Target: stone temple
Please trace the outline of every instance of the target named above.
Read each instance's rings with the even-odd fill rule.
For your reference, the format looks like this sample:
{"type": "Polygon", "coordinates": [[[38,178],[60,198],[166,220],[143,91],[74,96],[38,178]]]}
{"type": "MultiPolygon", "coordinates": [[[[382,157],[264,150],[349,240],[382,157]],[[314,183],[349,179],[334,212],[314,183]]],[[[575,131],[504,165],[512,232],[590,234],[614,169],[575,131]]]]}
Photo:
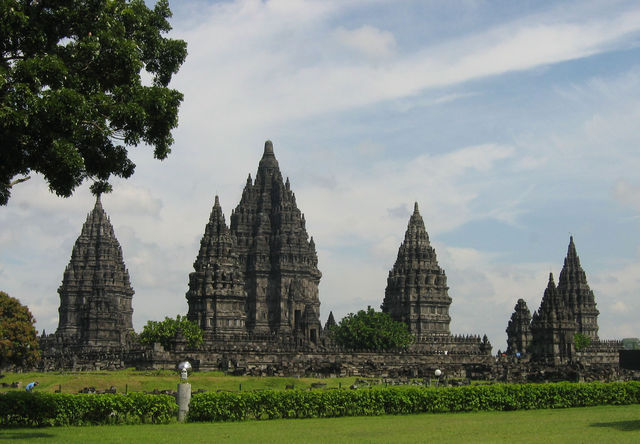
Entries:
{"type": "Polygon", "coordinates": [[[520,298],[507,328],[508,355],[530,355],[532,360],[557,365],[569,363],[577,359],[591,359],[598,354],[615,353],[619,341],[600,342],[598,335],[598,324],[597,319],[599,312],[596,307],[594,294],[587,283],[586,274],[581,265],[572,235],[557,286],[551,272],[539,309],[531,316],[524,300],[520,298]],[[576,350],[575,337],[576,333],[587,338],[590,344],[586,351],[576,350]],[[585,356],[586,352],[591,352],[593,356],[585,356]]]}
{"type": "Polygon", "coordinates": [[[411,333],[418,338],[425,336],[450,334],[450,324],[449,307],[452,301],[448,294],[447,280],[444,270],[439,267],[435,251],[431,245],[425,227],[416,202],[413,213],[410,218],[404,239],[399,249],[396,261],[388,276],[382,310],[396,320],[407,324],[411,333]]]}
{"type": "Polygon", "coordinates": [[[73,248],[70,261],[64,272],[62,284],[58,290],[60,296],[59,323],[56,333],[58,340],[65,344],[82,346],[88,348],[120,347],[124,346],[133,330],[132,323],[132,297],[134,293],[130,283],[129,275],[124,263],[121,246],[115,236],[113,228],[98,195],[94,208],[88,215],[81,232],[73,248]]]}
{"type": "Polygon", "coordinates": [[[240,202],[231,214],[230,229],[227,229],[217,197],[201,243],[201,249],[194,264],[195,272],[191,274],[187,296],[189,307],[188,319],[197,320],[204,329],[213,333],[291,336],[300,341],[317,343],[322,332],[319,314],[318,287],[321,275],[317,267],[317,256],[313,239],[308,237],[304,215],[299,210],[288,178],[284,181],[274,154],[272,142],[267,140],[254,182],[249,174],[240,202]]]}
{"type": "Polygon", "coordinates": [[[189,290],[186,296],[188,303],[188,319],[197,322],[204,332],[207,339],[215,336],[241,334],[246,333],[246,311],[247,295],[244,284],[244,274],[240,268],[240,264],[236,250],[235,238],[230,232],[224,220],[218,197],[216,195],[214,205],[201,242],[200,250],[194,264],[194,271],[189,276],[189,290]]]}
{"type": "Polygon", "coordinates": [[[132,286],[114,230],[98,196],[75,244],[60,287],[59,327],[55,333],[41,338],[43,353],[42,370],[82,370],[130,367],[145,368],[174,368],[177,362],[188,359],[196,369],[255,375],[363,375],[381,377],[431,377],[436,369],[458,378],[513,380],[515,374],[522,380],[541,375],[539,365],[610,364],[617,362],[620,341],[600,341],[598,337],[598,311],[571,237],[567,255],[556,286],[551,274],[539,309],[531,316],[524,299],[519,299],[507,328],[508,348],[504,357],[491,357],[491,344],[485,335],[451,335],[449,310],[452,302],[445,272],[439,265],[416,202],[387,282],[381,308],[396,320],[406,323],[415,341],[405,349],[379,352],[342,349],[333,342],[330,333],[336,322],[331,311],[324,328],[321,324],[318,287],[321,277],[314,239],[307,234],[305,218],[298,206],[288,178],[284,181],[271,142],[267,141],[254,179],[248,176],[239,204],[232,210],[228,226],[216,195],[188,281],[186,296],[188,319],[197,322],[204,332],[204,345],[192,350],[180,334],[169,346],[144,346],[132,336],[132,286]],[[586,349],[577,350],[574,335],[581,334],[592,342],[586,349]]]}

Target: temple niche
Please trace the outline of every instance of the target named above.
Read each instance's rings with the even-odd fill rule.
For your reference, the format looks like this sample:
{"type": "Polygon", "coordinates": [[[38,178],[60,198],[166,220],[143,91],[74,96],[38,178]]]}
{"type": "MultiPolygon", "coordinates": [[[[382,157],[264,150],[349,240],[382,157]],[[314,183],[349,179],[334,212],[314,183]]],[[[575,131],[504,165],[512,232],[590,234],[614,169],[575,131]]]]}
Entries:
{"type": "Polygon", "coordinates": [[[450,334],[450,324],[449,307],[451,303],[451,299],[448,295],[447,279],[444,270],[439,267],[434,249],[431,244],[416,202],[413,213],[410,218],[403,242],[399,248],[396,261],[388,276],[382,310],[390,314],[393,319],[404,322],[409,326],[409,331],[418,338],[425,336],[450,334]]]}
{"type": "Polygon", "coordinates": [[[62,283],[58,290],[60,298],[59,321],[56,336],[66,345],[81,345],[88,349],[99,347],[121,347],[126,344],[129,336],[133,331],[132,322],[132,297],[134,292],[131,286],[128,272],[125,266],[121,248],[109,219],[102,206],[100,196],[98,196],[93,210],[89,213],[79,236],[74,245],[70,261],[65,270],[62,283]]]}

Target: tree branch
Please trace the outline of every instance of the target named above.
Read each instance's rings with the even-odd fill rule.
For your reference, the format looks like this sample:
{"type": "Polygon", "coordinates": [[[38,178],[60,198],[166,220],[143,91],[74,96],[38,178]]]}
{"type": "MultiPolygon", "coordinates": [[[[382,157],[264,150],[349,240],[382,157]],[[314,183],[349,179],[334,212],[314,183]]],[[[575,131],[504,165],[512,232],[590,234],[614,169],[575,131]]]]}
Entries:
{"type": "Polygon", "coordinates": [[[9,183],[9,187],[7,188],[11,188],[15,185],[26,181],[30,179],[32,177],[28,176],[26,176],[14,180],[9,183]]]}

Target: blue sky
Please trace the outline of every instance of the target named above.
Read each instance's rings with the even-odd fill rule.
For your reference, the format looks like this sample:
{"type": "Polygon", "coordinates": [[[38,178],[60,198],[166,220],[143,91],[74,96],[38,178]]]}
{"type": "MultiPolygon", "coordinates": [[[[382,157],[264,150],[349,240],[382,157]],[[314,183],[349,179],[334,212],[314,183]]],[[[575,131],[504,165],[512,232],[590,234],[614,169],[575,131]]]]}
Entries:
{"type": "MultiPolygon", "coordinates": [[[[495,350],[505,348],[507,322],[519,297],[526,300],[532,313],[538,307],[550,272],[559,275],[571,233],[600,311],[601,338],[640,337],[638,322],[640,279],[640,154],[640,4],[635,1],[419,1],[311,0],[195,2],[173,2],[172,36],[188,41],[189,57],[171,85],[185,93],[172,155],[160,163],[145,146],[130,150],[138,169],[130,180],[114,182],[114,192],[102,199],[121,244],[134,289],[134,326],[139,331],[146,321],[186,312],[187,281],[216,193],[227,217],[238,202],[248,173],[255,175],[265,139],[271,139],[284,176],[288,176],[318,249],[322,321],[332,309],[336,317],[382,303],[388,270],[392,267],[413,206],[417,200],[438,259],[449,278],[453,334],[488,334],[495,350]]],[[[94,201],[85,185],[70,199],[55,198],[37,176],[15,190],[9,205],[0,210],[0,288],[30,306],[42,331],[53,332],[57,326],[58,288],[74,242],[94,201]]]]}

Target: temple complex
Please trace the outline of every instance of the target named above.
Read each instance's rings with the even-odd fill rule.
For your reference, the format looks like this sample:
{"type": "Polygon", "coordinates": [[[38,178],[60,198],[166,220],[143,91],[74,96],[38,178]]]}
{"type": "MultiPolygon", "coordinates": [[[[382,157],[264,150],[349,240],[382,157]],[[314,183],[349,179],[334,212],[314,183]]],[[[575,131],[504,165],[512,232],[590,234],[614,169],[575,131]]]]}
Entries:
{"type": "Polygon", "coordinates": [[[58,290],[60,298],[59,321],[56,336],[66,345],[81,345],[88,348],[113,347],[121,347],[126,343],[129,334],[133,332],[132,321],[132,297],[134,293],[130,283],[129,275],[124,263],[121,247],[115,236],[113,228],[98,196],[93,210],[89,213],[79,236],[74,245],[69,263],[64,272],[62,284],[58,290]]]}
{"type": "Polygon", "coordinates": [[[204,345],[191,349],[180,334],[170,344],[147,346],[132,339],[132,290],[122,251],[98,196],[75,244],[60,287],[59,325],[55,334],[41,336],[43,355],[41,370],[65,369],[78,370],[125,368],[174,368],[177,362],[187,359],[199,370],[222,370],[231,374],[319,376],[323,375],[430,378],[436,369],[457,378],[529,381],[541,378],[541,367],[607,365],[616,364],[621,341],[599,341],[596,304],[571,238],[557,287],[551,274],[539,308],[532,316],[524,299],[519,299],[507,327],[508,347],[505,356],[492,357],[489,339],[478,335],[451,335],[450,298],[445,271],[440,268],[416,202],[393,266],[389,272],[381,308],[394,319],[405,323],[415,339],[412,344],[398,351],[343,350],[331,339],[331,328],[337,324],[331,311],[323,328],[320,322],[318,285],[321,277],[314,239],[307,234],[305,218],[298,206],[288,178],[284,181],[270,140],[266,142],[254,181],[250,174],[228,224],[216,195],[188,281],[186,296],[188,319],[196,322],[204,332],[204,345]],[[584,335],[579,348],[576,334],[584,335]]]}
{"type": "Polygon", "coordinates": [[[413,213],[410,218],[403,242],[399,248],[396,261],[388,276],[384,300],[381,308],[385,312],[390,314],[393,319],[406,323],[409,327],[410,332],[417,338],[434,335],[450,335],[450,324],[449,307],[452,299],[448,296],[447,279],[444,270],[439,267],[434,249],[431,244],[416,202],[413,213]]]}

